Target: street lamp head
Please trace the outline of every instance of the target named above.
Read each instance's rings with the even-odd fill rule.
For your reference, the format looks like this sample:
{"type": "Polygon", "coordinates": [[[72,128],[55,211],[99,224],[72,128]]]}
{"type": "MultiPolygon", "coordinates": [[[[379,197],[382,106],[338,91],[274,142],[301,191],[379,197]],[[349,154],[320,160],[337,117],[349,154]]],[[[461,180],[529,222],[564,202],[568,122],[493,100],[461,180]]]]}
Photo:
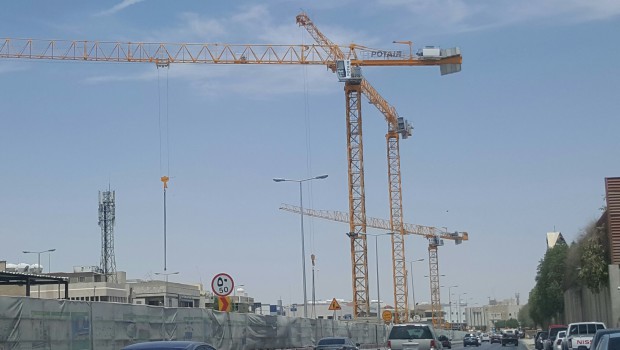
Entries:
{"type": "Polygon", "coordinates": [[[413,261],[415,262],[420,262],[426,260],[423,258],[419,259],[413,261]]]}
{"type": "Polygon", "coordinates": [[[52,249],[48,250],[48,252],[53,252],[57,250],[55,249],[52,249]]]}
{"type": "Polygon", "coordinates": [[[282,178],[273,178],[273,181],[276,182],[282,182],[287,180],[283,178],[282,178]]]}
{"type": "Polygon", "coordinates": [[[22,253],[26,254],[31,253],[30,251],[23,251],[22,253]]]}
{"type": "Polygon", "coordinates": [[[328,177],[328,174],[322,174],[324,175],[316,176],[315,179],[324,179],[328,177]]]}
{"type": "Polygon", "coordinates": [[[168,276],[171,275],[176,275],[180,273],[180,272],[176,271],[178,272],[172,272],[168,273],[164,272],[156,272],[153,274],[158,275],[168,276]]]}

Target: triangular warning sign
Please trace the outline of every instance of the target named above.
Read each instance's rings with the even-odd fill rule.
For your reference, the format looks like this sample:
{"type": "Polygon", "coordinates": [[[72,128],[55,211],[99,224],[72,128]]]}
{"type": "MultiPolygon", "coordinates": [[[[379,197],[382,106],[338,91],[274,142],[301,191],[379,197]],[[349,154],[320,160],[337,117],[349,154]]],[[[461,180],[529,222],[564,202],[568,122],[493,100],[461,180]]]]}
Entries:
{"type": "Polygon", "coordinates": [[[328,310],[334,311],[337,310],[341,310],[341,307],[335,298],[333,298],[333,300],[331,302],[328,310]]]}

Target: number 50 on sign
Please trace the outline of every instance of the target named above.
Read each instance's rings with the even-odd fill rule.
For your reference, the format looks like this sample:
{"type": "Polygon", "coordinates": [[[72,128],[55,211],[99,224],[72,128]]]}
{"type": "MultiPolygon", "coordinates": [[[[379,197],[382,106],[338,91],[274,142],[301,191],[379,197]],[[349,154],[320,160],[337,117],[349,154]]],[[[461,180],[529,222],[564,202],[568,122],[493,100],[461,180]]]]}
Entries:
{"type": "Polygon", "coordinates": [[[218,273],[213,279],[211,284],[212,290],[216,295],[221,296],[226,296],[232,293],[234,286],[234,282],[231,276],[225,273],[218,273]]]}

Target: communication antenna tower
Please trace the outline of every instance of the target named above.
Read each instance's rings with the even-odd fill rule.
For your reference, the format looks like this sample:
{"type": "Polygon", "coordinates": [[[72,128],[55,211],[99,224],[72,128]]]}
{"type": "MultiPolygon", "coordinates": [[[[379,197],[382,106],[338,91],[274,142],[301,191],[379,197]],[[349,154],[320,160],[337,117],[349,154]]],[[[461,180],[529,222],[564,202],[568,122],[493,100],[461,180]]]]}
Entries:
{"type": "Polygon", "coordinates": [[[111,191],[107,191],[99,192],[99,221],[98,223],[101,228],[102,245],[102,249],[100,267],[105,277],[105,282],[117,282],[115,257],[114,252],[114,237],[113,232],[115,221],[115,191],[111,191]]]}

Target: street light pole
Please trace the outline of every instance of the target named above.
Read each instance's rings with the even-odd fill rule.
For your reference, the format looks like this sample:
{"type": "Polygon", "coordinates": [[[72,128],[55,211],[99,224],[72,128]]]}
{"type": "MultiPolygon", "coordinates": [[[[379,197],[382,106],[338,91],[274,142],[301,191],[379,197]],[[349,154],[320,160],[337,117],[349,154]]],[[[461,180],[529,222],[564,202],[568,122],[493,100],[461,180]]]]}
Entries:
{"type": "MultiPolygon", "coordinates": [[[[43,269],[41,267],[41,260],[40,262],[41,254],[43,253],[50,252],[50,253],[55,251],[57,249],[47,249],[49,250],[39,251],[23,251],[24,254],[36,254],[38,255],[38,259],[37,268],[42,270],[38,273],[43,273],[43,269]]],[[[38,290],[38,298],[40,298],[40,286],[41,285],[37,284],[38,290]]]]}
{"type": "Polygon", "coordinates": [[[382,318],[381,313],[380,290],[379,276],[378,253],[378,237],[381,236],[387,235],[391,235],[394,233],[388,232],[390,233],[377,234],[363,233],[359,233],[366,236],[371,236],[375,237],[375,252],[376,268],[377,300],[377,318],[380,319],[382,318]]]}
{"type": "Polygon", "coordinates": [[[415,299],[414,287],[413,268],[413,263],[416,262],[421,262],[425,260],[424,258],[423,258],[415,260],[411,261],[410,260],[410,264],[411,286],[412,293],[413,309],[413,313],[415,318],[415,310],[416,306],[415,299]]]}
{"type": "Polygon", "coordinates": [[[304,216],[303,202],[303,198],[302,183],[308,181],[319,179],[324,179],[328,177],[328,174],[318,176],[299,180],[280,178],[274,178],[273,181],[276,182],[295,182],[299,183],[300,206],[301,210],[301,242],[302,240],[301,249],[303,283],[304,309],[304,318],[307,318],[307,297],[306,278],[305,255],[305,245],[304,224],[303,220],[304,216]]]}
{"type": "Polygon", "coordinates": [[[377,318],[381,320],[381,305],[380,300],[379,275],[378,254],[378,235],[375,235],[375,250],[376,270],[377,290],[377,318]]]}
{"type": "MultiPolygon", "coordinates": [[[[452,323],[452,313],[451,296],[451,288],[455,288],[459,286],[457,285],[453,285],[451,286],[439,286],[441,287],[448,288],[449,292],[449,307],[450,319],[450,323],[452,323]]],[[[451,331],[453,337],[453,333],[451,329],[451,331]]],[[[445,322],[445,317],[444,319],[444,324],[445,322]]],[[[452,329],[452,326],[449,328],[452,329]]]]}
{"type": "Polygon", "coordinates": [[[166,272],[160,273],[156,272],[155,275],[161,275],[165,276],[165,280],[164,299],[164,307],[169,306],[171,305],[165,305],[167,304],[167,300],[168,278],[169,275],[175,275],[179,274],[178,270],[177,272],[169,272],[171,273],[166,272]]]}
{"type": "Polygon", "coordinates": [[[450,320],[450,329],[452,336],[450,337],[453,337],[453,331],[452,322],[453,324],[452,317],[452,312],[451,295],[451,288],[454,287],[458,287],[458,285],[456,285],[448,287],[449,291],[449,302],[450,320]]]}
{"type": "Polygon", "coordinates": [[[459,293],[458,310],[457,321],[459,324],[459,328],[463,328],[461,326],[461,295],[466,295],[469,293],[465,292],[463,293],[459,293]]]}

